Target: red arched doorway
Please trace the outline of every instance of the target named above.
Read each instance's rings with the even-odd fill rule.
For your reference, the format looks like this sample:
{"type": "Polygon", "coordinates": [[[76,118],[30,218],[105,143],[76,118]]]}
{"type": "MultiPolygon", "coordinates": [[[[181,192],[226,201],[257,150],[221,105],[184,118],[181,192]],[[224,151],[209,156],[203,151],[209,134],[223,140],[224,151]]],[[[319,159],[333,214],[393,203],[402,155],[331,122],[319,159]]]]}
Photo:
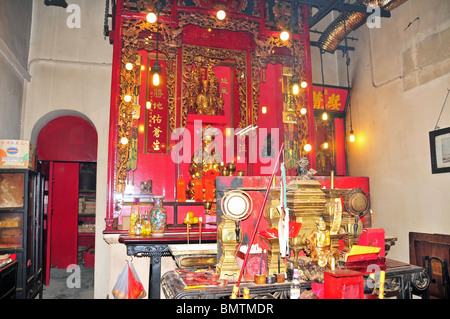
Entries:
{"type": "MultiPolygon", "coordinates": [[[[46,217],[46,224],[44,250],[45,284],[49,284],[50,267],[66,268],[72,264],[77,264],[78,248],[81,239],[82,244],[93,246],[95,241],[95,233],[78,233],[79,216],[80,172],[84,167],[96,167],[98,139],[96,129],[89,121],[77,116],[63,116],[55,119],[46,124],[41,130],[38,137],[36,149],[37,158],[42,164],[42,169],[49,178],[48,187],[48,207],[46,217]]],[[[93,189],[83,191],[91,192],[95,199],[95,181],[93,189]]],[[[95,213],[90,215],[91,221],[95,224],[95,213]]]]}

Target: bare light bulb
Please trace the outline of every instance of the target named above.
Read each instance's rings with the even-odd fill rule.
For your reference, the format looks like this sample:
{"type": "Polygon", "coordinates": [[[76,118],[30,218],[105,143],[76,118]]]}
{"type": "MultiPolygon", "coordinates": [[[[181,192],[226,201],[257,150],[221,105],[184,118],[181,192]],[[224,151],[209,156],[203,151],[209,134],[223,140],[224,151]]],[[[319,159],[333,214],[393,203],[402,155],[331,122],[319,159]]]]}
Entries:
{"type": "Polygon", "coordinates": [[[157,18],[156,14],[152,12],[151,12],[147,14],[146,18],[148,22],[152,23],[156,22],[157,18]]]}
{"type": "Polygon", "coordinates": [[[286,31],[284,31],[280,33],[280,38],[282,41],[286,41],[288,40],[290,36],[288,32],[286,31]]]}
{"type": "Polygon", "coordinates": [[[322,116],[322,120],[326,121],[328,118],[328,116],[326,112],[323,112],[322,116]]]}
{"type": "Polygon", "coordinates": [[[148,101],[146,103],[146,107],[149,111],[151,108],[151,103],[152,102],[148,101]]]}
{"type": "Polygon", "coordinates": [[[159,86],[160,82],[160,77],[158,73],[154,73],[153,75],[152,82],[154,86],[159,86]]]}
{"type": "Polygon", "coordinates": [[[126,63],[125,68],[130,71],[131,70],[133,69],[133,64],[131,63],[126,63]]]}
{"type": "Polygon", "coordinates": [[[353,132],[353,130],[350,131],[349,141],[353,143],[354,141],[355,143],[355,136],[353,132]]]}
{"type": "Polygon", "coordinates": [[[130,102],[132,98],[131,97],[130,95],[125,95],[124,98],[125,103],[126,102],[130,102]]]}
{"type": "Polygon", "coordinates": [[[307,110],[304,106],[303,108],[301,108],[300,112],[303,116],[304,115],[307,113],[307,110]]]}
{"type": "Polygon", "coordinates": [[[292,88],[293,92],[294,95],[298,95],[300,91],[299,85],[296,83],[295,83],[292,88]]]}
{"type": "Polygon", "coordinates": [[[310,152],[312,150],[312,146],[310,144],[306,144],[304,147],[304,149],[306,152],[310,152]]]}
{"type": "Polygon", "coordinates": [[[328,149],[329,145],[327,142],[324,142],[323,144],[323,148],[326,149],[328,149]]]}
{"type": "Polygon", "coordinates": [[[223,10],[219,10],[217,13],[217,18],[220,20],[224,20],[226,17],[226,12],[223,10]]]}
{"type": "Polygon", "coordinates": [[[308,83],[306,81],[302,81],[301,84],[301,88],[303,88],[303,89],[307,87],[308,83]]]}
{"type": "Polygon", "coordinates": [[[122,137],[120,141],[122,145],[126,145],[128,142],[128,138],[126,137],[122,137]]]}
{"type": "Polygon", "coordinates": [[[266,114],[267,112],[267,107],[265,106],[263,106],[261,110],[262,114],[266,114]]]}

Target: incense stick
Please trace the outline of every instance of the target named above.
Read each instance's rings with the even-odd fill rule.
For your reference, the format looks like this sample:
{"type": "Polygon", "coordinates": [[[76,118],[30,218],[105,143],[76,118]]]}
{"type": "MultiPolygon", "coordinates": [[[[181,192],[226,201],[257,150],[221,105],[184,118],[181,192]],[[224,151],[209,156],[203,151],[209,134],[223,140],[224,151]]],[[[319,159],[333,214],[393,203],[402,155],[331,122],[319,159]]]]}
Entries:
{"type": "Polygon", "coordinates": [[[260,276],[262,273],[262,269],[263,257],[263,253],[261,253],[260,262],[259,272],[260,276]]]}
{"type": "MultiPolygon", "coordinates": [[[[276,164],[275,164],[273,172],[267,185],[266,193],[265,194],[261,207],[258,218],[253,231],[252,237],[249,243],[249,248],[253,244],[256,234],[257,233],[260,221],[263,215],[265,205],[272,183],[275,174],[279,163],[280,157],[283,152],[284,148],[284,143],[283,143],[277,158],[276,164]]],[[[246,254],[244,258],[243,265],[240,272],[236,286],[235,286],[238,291],[239,287],[248,258],[250,251],[248,248],[246,254]]]]}

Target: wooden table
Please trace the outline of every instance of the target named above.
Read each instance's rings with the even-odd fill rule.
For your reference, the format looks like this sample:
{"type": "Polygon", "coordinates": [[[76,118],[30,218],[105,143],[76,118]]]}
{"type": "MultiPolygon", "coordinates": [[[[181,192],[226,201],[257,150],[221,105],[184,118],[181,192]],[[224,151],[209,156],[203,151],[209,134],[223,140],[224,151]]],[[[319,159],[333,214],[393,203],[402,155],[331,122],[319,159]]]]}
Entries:
{"type": "MultiPolygon", "coordinates": [[[[148,237],[128,235],[121,235],[119,238],[119,242],[126,245],[127,255],[138,257],[151,257],[151,262],[149,272],[149,299],[160,299],[161,269],[161,257],[166,256],[172,256],[167,245],[174,244],[187,244],[187,237],[186,226],[180,225],[169,225],[168,228],[163,237],[148,237]]],[[[202,229],[201,243],[217,243],[217,235],[216,230],[202,229]]],[[[190,243],[199,243],[200,238],[198,226],[190,230],[189,239],[190,243]]]]}
{"type": "Polygon", "coordinates": [[[399,293],[399,299],[411,299],[414,292],[417,294],[422,294],[428,288],[430,281],[429,276],[425,268],[414,265],[401,262],[390,259],[386,259],[386,278],[385,289],[386,293],[399,293]]]}

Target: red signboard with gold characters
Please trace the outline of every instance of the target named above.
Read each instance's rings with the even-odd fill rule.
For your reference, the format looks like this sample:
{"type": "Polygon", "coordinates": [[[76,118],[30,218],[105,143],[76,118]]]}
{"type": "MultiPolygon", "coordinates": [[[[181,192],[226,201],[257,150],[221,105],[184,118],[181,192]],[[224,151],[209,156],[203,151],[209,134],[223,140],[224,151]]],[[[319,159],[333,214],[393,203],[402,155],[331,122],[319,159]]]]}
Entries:
{"type": "Polygon", "coordinates": [[[348,95],[348,88],[340,88],[336,87],[313,85],[313,103],[314,109],[324,109],[324,99],[325,101],[325,109],[331,111],[339,111],[344,112],[346,107],[348,95]]]}
{"type": "MultiPolygon", "coordinates": [[[[168,97],[166,75],[164,71],[166,67],[164,60],[158,60],[163,71],[160,75],[161,83],[159,86],[154,86],[149,80],[147,83],[147,90],[146,115],[146,135],[145,152],[148,154],[167,154],[169,141],[168,136],[169,136],[168,115],[168,97]]],[[[149,60],[149,65],[153,65],[154,60],[149,60]]],[[[151,79],[151,72],[149,72],[149,79],[151,79]]]]}

